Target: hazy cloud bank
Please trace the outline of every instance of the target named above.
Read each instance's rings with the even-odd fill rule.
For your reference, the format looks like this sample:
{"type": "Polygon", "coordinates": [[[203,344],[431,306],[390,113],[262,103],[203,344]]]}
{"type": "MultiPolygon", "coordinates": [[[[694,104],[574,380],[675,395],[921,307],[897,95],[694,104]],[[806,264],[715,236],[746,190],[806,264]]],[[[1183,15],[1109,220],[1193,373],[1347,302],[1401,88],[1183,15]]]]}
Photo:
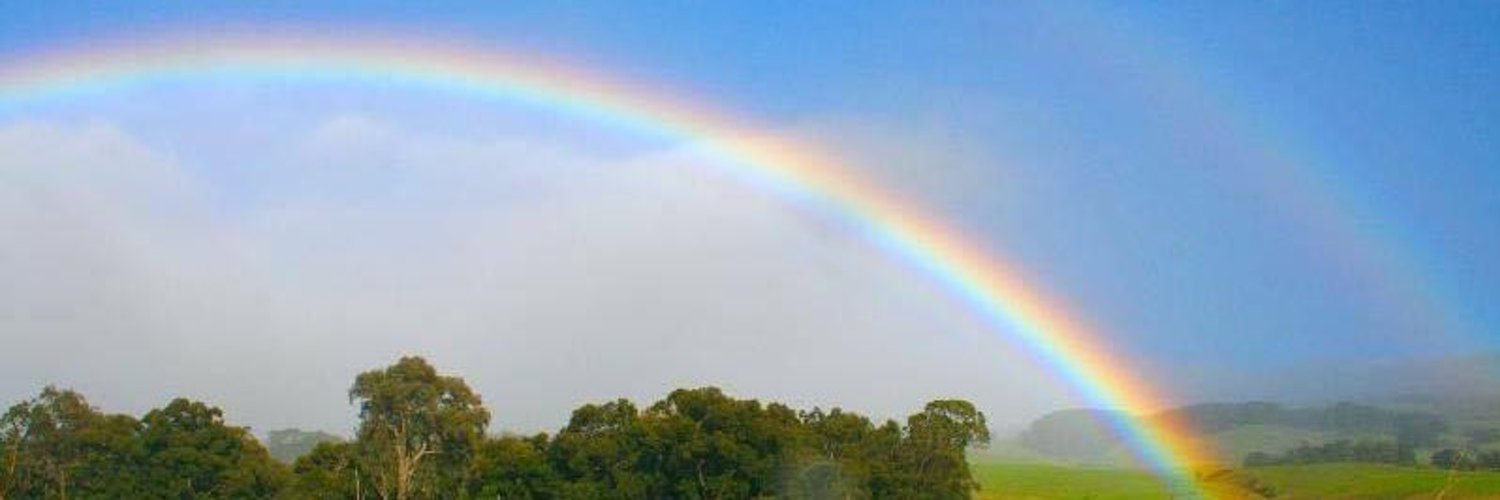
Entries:
{"type": "Polygon", "coordinates": [[[0,185],[0,221],[11,235],[0,259],[0,324],[7,344],[0,368],[0,396],[12,402],[51,382],[78,387],[108,409],[136,412],[181,394],[221,404],[238,420],[262,429],[296,425],[344,431],[354,416],[343,395],[354,374],[405,353],[428,354],[441,368],[465,376],[492,404],[500,428],[550,429],[580,402],[623,396],[649,401],[677,386],[716,384],[743,395],[806,404],[839,404],[883,415],[902,415],[929,398],[954,395],[974,398],[1000,422],[1025,418],[1064,403],[1070,396],[1009,343],[986,331],[942,291],[871,247],[827,215],[794,208],[699,164],[704,160],[673,150],[649,150],[623,160],[560,141],[451,137],[406,129],[373,116],[350,115],[329,118],[296,141],[267,151],[256,183],[225,182],[206,166],[153,150],[110,124],[19,123],[0,127],[0,172],[14,181],[0,185]]]}

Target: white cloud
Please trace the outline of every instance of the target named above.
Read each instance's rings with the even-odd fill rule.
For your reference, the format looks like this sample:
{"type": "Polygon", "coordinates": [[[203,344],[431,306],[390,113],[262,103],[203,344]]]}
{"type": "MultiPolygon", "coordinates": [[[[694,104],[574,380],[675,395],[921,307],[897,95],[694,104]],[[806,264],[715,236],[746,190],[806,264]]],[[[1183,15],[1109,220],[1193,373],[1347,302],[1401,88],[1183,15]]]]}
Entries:
{"type": "Polygon", "coordinates": [[[357,371],[386,364],[402,353],[428,354],[443,369],[465,376],[489,401],[502,428],[551,429],[578,403],[624,395],[647,402],[678,386],[716,384],[746,396],[855,408],[880,415],[903,415],[934,396],[972,397],[1002,421],[1025,418],[1060,404],[1068,395],[1012,345],[987,332],[941,290],[822,215],[791,208],[773,196],[736,183],[681,151],[653,151],[624,160],[561,141],[516,140],[504,134],[458,138],[409,130],[368,116],[330,118],[298,143],[266,156],[275,169],[265,186],[218,185],[204,169],[144,147],[119,130],[103,125],[18,124],[0,127],[0,173],[26,182],[0,185],[0,219],[11,236],[0,261],[6,349],[0,360],[0,398],[15,401],[49,382],[79,387],[107,408],[137,412],[178,394],[216,401],[238,420],[262,428],[298,425],[342,430],[354,419],[343,393],[357,371]],[[249,188],[268,193],[231,209],[220,207],[227,192],[249,188]]]}

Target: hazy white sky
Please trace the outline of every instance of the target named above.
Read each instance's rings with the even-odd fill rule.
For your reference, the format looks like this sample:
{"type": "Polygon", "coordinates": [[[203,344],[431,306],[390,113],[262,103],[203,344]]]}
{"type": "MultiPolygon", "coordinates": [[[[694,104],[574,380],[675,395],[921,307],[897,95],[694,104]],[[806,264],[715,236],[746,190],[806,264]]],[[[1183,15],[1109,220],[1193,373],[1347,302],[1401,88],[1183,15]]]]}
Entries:
{"type": "MultiPolygon", "coordinates": [[[[1009,341],[978,324],[953,298],[815,205],[790,203],[668,143],[594,147],[565,134],[540,133],[494,124],[457,133],[409,128],[399,117],[358,110],[264,118],[277,133],[236,131],[226,119],[197,121],[213,133],[140,130],[138,113],[115,120],[59,113],[0,125],[0,173],[19,181],[0,184],[0,222],[22,234],[0,254],[7,350],[0,378],[0,397],[15,401],[49,382],[78,388],[107,410],[138,412],[181,394],[224,406],[233,420],[263,430],[291,425],[345,431],[355,415],[344,394],[354,375],[409,353],[428,356],[444,371],[463,376],[485,396],[501,429],[552,430],[580,403],[627,396],[646,403],[679,386],[720,385],[738,395],[810,405],[839,405],[880,416],[904,416],[932,398],[955,396],[975,399],[1003,425],[1067,404],[1072,395],[1009,341]],[[200,152],[204,140],[225,149],[200,152]]],[[[785,133],[854,147],[885,164],[882,176],[924,190],[962,194],[966,161],[951,144],[924,145],[918,131],[829,119],[794,127],[785,133]],[[954,165],[950,171],[912,169],[935,161],[954,165]]]]}
{"type": "MultiPolygon", "coordinates": [[[[214,73],[0,104],[0,402],[21,399],[49,382],[81,388],[106,409],[137,412],[181,394],[224,405],[235,420],[263,428],[295,425],[341,430],[354,418],[342,394],[354,375],[406,353],[427,353],[441,368],[467,377],[494,405],[499,428],[551,429],[578,403],[623,395],[647,402],[681,385],[720,384],[738,394],[899,415],[940,394],[973,398],[1002,423],[1078,402],[999,330],[982,327],[932,284],[873,248],[816,204],[767,193],[692,155],[671,138],[644,137],[577,116],[391,82],[269,78],[214,73]]],[[[1152,384],[1191,400],[1294,394],[1307,385],[1274,372],[1494,352],[1500,320],[1500,188],[1500,63],[1496,9],[1486,4],[1247,4],[1187,9],[1155,3],[1037,2],[783,6],[755,2],[696,5],[583,1],[557,5],[314,1],[166,5],[15,2],[0,17],[0,73],[33,63],[31,54],[166,31],[214,35],[229,27],[380,36],[370,25],[445,42],[451,37],[584,67],[747,118],[779,133],[834,149],[858,174],[912,198],[1007,260],[1089,322],[1152,384]]]]}

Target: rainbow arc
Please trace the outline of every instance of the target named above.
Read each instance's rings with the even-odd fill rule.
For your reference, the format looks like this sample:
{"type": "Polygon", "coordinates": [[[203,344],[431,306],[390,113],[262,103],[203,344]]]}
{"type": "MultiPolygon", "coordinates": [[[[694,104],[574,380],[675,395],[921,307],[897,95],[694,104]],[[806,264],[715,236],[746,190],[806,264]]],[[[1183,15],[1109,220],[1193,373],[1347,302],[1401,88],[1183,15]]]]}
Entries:
{"type": "MultiPolygon", "coordinates": [[[[942,284],[997,331],[1014,337],[1097,407],[1139,412],[1164,408],[1168,399],[1108,349],[1096,330],[1024,281],[1015,267],[915,205],[854,176],[838,159],[810,147],[761,132],[707,106],[667,97],[644,85],[610,79],[588,71],[486,47],[398,37],[324,37],[281,33],[100,41],[64,50],[23,53],[0,63],[0,107],[161,82],[210,76],[237,78],[327,78],[406,83],[443,91],[504,100],[519,100],[656,136],[677,138],[772,189],[818,199],[855,223],[888,253],[942,284]]],[[[1192,466],[1212,462],[1181,423],[1126,419],[1113,423],[1138,456],[1165,476],[1181,482],[1196,496],[1209,496],[1191,477],[1192,466]]]]}

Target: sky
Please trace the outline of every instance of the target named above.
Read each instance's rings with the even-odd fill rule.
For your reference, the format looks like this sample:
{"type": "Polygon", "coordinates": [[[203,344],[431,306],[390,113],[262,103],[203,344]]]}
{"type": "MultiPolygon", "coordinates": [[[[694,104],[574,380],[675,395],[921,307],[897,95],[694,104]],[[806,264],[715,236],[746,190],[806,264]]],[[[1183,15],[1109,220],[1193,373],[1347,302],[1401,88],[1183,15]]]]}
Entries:
{"type": "MultiPolygon", "coordinates": [[[[368,82],[187,78],[52,100],[0,105],[0,304],[0,401],[20,400],[49,382],[78,388],[106,410],[139,412],[183,394],[224,406],[233,420],[260,429],[297,426],[346,431],[355,417],[344,393],[356,373],[413,352],[470,381],[494,408],[499,428],[550,431],[581,403],[624,396],[650,402],[674,387],[716,384],[740,395],[899,416],[938,396],[970,397],[1003,426],[1084,402],[1012,335],[987,326],[943,289],[824,212],[755,187],[688,153],[692,146],[529,104],[368,82]]],[[[522,5],[492,3],[34,2],[5,6],[0,21],[0,68],[24,66],[34,52],[165,32],[207,37],[223,29],[371,33],[471,41],[618,77],[761,124],[771,133],[833,151],[862,178],[913,199],[1023,271],[1031,281],[1098,329],[1114,350],[1182,401],[1286,396],[1299,382],[1264,373],[1494,352],[1500,339],[1500,54],[1500,8],[1485,2],[1192,4],[1056,2],[976,3],[580,2],[522,5]]]]}

